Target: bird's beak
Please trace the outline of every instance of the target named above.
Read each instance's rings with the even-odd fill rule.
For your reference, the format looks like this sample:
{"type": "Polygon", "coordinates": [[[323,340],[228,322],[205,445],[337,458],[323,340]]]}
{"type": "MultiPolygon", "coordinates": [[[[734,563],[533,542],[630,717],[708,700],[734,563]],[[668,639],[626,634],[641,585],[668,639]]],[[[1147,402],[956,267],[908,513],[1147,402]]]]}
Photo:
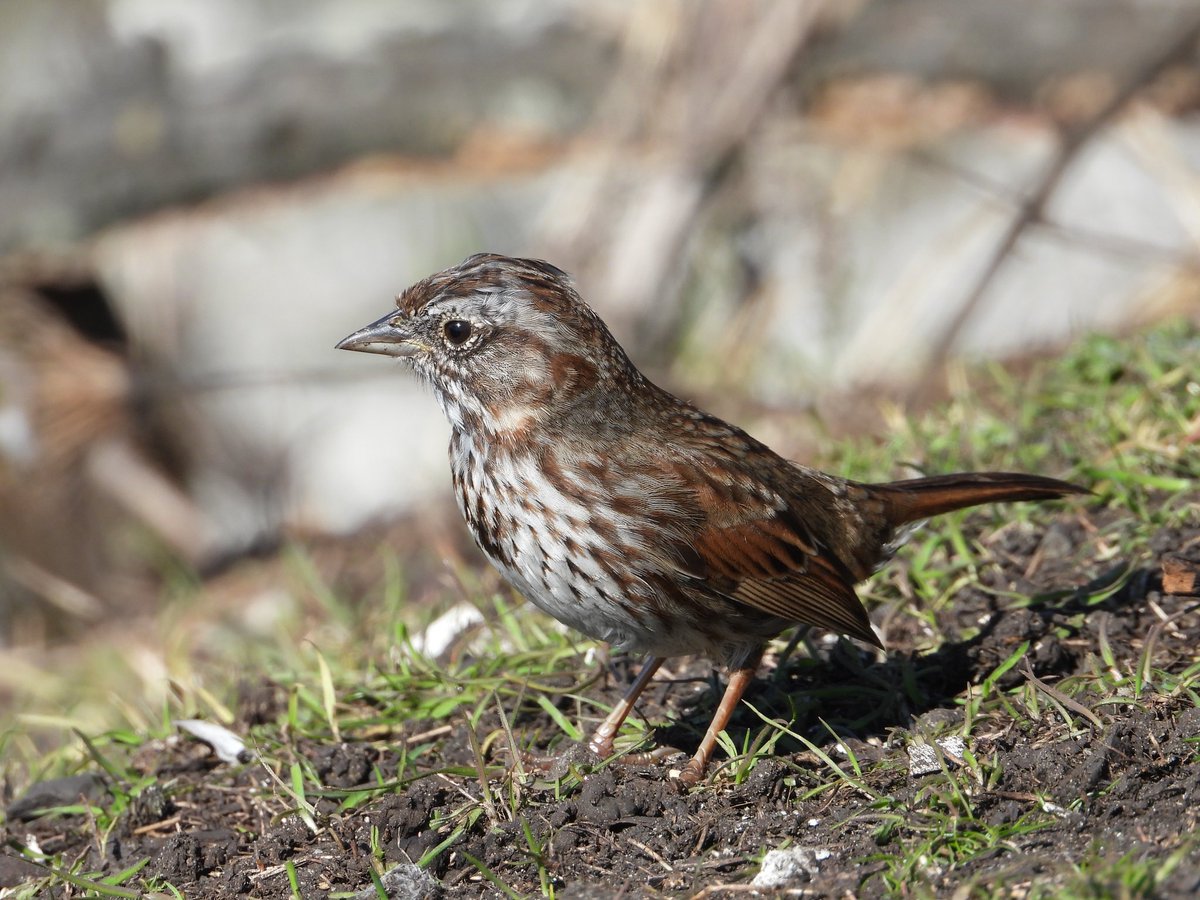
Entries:
{"type": "Polygon", "coordinates": [[[407,357],[413,355],[423,348],[422,344],[415,340],[402,313],[393,312],[347,336],[336,345],[337,349],[374,353],[398,357],[407,357]]]}

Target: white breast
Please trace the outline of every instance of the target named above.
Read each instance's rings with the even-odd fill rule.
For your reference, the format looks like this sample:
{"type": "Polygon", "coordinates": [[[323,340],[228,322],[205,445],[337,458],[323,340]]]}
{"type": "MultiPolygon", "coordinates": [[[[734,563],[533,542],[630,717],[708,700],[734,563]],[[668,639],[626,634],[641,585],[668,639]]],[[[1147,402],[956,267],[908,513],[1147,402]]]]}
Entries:
{"type": "Polygon", "coordinates": [[[645,585],[622,583],[603,559],[625,560],[639,549],[627,516],[620,516],[600,503],[598,485],[570,482],[565,489],[549,481],[536,465],[526,465],[506,451],[493,452],[457,432],[451,441],[450,454],[459,508],[483,550],[505,578],[531,602],[563,623],[592,637],[635,650],[646,650],[642,627],[622,609],[622,602],[645,585]],[[604,541],[587,523],[596,514],[617,522],[615,545],[604,541]],[[481,488],[487,496],[514,498],[510,503],[475,503],[474,496],[481,488]]]}

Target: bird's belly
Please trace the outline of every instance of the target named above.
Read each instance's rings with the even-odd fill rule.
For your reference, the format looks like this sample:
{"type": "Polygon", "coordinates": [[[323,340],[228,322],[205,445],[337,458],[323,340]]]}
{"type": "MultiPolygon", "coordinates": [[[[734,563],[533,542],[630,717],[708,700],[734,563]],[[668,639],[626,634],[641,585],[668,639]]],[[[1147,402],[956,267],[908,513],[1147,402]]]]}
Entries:
{"type": "Polygon", "coordinates": [[[714,636],[686,610],[669,609],[641,575],[637,562],[643,548],[628,516],[615,511],[600,501],[563,494],[538,471],[518,471],[511,465],[485,464],[481,456],[469,451],[456,454],[452,445],[458,505],[479,546],[507,581],[538,608],[583,634],[632,652],[671,656],[711,652],[714,636]],[[599,519],[606,527],[595,527],[599,519]]]}
{"type": "Polygon", "coordinates": [[[547,568],[522,566],[518,555],[516,565],[508,565],[495,558],[491,559],[505,579],[530,602],[565,625],[595,639],[605,641],[620,649],[639,654],[650,654],[663,657],[713,653],[714,634],[679,619],[666,620],[630,606],[631,599],[623,594],[611,579],[583,580],[561,577],[553,565],[547,568]]]}
{"type": "Polygon", "coordinates": [[[542,537],[534,541],[535,528],[532,524],[516,529],[511,539],[503,542],[501,554],[488,556],[508,582],[533,604],[562,623],[586,635],[632,653],[669,657],[697,654],[724,656],[721,615],[697,616],[694,610],[669,609],[663,597],[650,597],[648,583],[636,574],[636,548],[628,544],[609,546],[563,541],[542,531],[542,537]],[[629,568],[613,572],[610,567],[610,560],[619,560],[629,568]]]}
{"type": "Polygon", "coordinates": [[[500,553],[489,556],[506,580],[536,606],[561,622],[591,637],[625,647],[641,641],[632,640],[640,630],[637,620],[629,611],[628,585],[622,585],[616,573],[607,570],[598,560],[612,549],[596,547],[577,538],[564,539],[543,522],[530,522],[517,515],[513,523],[516,527],[498,541],[500,553]]]}

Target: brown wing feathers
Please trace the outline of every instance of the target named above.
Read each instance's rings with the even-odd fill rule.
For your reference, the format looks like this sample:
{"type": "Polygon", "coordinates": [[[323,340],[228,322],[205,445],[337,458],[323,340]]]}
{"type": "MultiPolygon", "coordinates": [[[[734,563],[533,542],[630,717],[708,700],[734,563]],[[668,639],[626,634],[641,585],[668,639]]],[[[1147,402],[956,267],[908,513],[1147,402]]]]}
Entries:
{"type": "Polygon", "coordinates": [[[808,558],[819,552],[812,542],[787,528],[783,523],[772,518],[754,520],[727,527],[709,527],[696,538],[695,545],[711,571],[723,576],[735,579],[750,577],[775,577],[806,566],[808,558]]]}
{"type": "Polygon", "coordinates": [[[766,580],[746,579],[730,594],[735,599],[782,618],[846,634],[880,647],[879,640],[872,628],[866,612],[846,575],[822,556],[811,557],[807,571],[802,574],[794,572],[788,576],[766,580]]]}
{"type": "MultiPolygon", "coordinates": [[[[771,615],[840,632],[874,644],[879,643],[853,587],[858,580],[845,564],[820,543],[793,510],[785,509],[764,517],[726,526],[709,526],[696,536],[693,546],[703,564],[704,576],[720,593],[771,615]]],[[[904,524],[957,509],[991,502],[1049,499],[1088,491],[1070,483],[1040,476],[1010,473],[962,473],[873,485],[858,485],[870,499],[880,503],[873,514],[884,521],[865,522],[858,539],[869,546],[855,547],[855,554],[871,561],[883,555],[883,544],[891,539],[893,530],[904,524]]]]}
{"type": "Polygon", "coordinates": [[[879,644],[865,611],[853,590],[854,579],[840,562],[820,551],[813,541],[793,528],[782,518],[764,518],[726,527],[710,527],[697,536],[694,546],[704,562],[709,579],[717,589],[731,598],[778,617],[848,634],[865,641],[879,644]]]}

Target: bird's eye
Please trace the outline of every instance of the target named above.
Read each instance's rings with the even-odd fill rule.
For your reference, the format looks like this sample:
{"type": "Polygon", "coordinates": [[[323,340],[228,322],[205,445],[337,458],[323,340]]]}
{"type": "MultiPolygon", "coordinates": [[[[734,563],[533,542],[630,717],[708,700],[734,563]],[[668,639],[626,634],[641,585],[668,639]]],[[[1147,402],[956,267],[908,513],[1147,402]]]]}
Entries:
{"type": "Polygon", "coordinates": [[[457,346],[461,345],[469,339],[472,333],[472,325],[467,321],[459,319],[450,319],[445,322],[443,326],[443,331],[447,341],[451,344],[457,346]]]}

